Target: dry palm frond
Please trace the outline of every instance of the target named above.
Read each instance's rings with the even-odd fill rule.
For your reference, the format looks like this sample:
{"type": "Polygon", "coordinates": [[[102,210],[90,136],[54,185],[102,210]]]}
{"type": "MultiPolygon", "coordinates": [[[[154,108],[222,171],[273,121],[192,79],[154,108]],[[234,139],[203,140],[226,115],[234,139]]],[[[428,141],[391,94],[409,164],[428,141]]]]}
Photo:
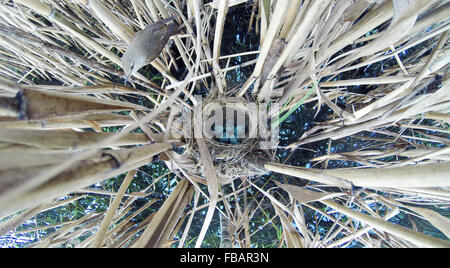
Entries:
{"type": "Polygon", "coordinates": [[[202,226],[195,244],[200,248],[217,212],[228,219],[232,244],[244,247],[251,247],[259,230],[252,232],[250,223],[257,215],[280,220],[281,230],[277,246],[298,247],[329,247],[359,245],[370,247],[402,247],[449,246],[447,241],[423,234],[415,227],[408,229],[389,222],[400,213],[427,221],[448,238],[448,218],[431,209],[432,206],[448,208],[450,164],[448,132],[450,104],[449,64],[450,60],[448,43],[450,2],[441,0],[419,1],[316,0],[262,1],[239,0],[215,1],[205,4],[199,0],[176,1],[20,0],[0,0],[0,196],[0,234],[5,234],[39,213],[94,195],[115,196],[106,213],[87,213],[77,220],[60,223],[59,229],[29,246],[36,247],[76,246],[81,247],[169,247],[176,243],[187,246],[194,217],[201,217],[202,226]],[[317,142],[329,142],[327,154],[317,155],[311,160],[317,168],[298,167],[275,162],[274,150],[264,151],[257,148],[258,139],[245,139],[237,143],[225,143],[210,137],[193,137],[187,135],[196,125],[183,129],[186,118],[178,116],[181,111],[196,111],[199,107],[206,118],[228,105],[236,111],[251,114],[253,103],[270,104],[269,117],[278,125],[299,109],[315,109],[314,116],[330,108],[328,116],[283,148],[295,151],[317,142]],[[128,79],[134,87],[119,85],[124,79],[120,58],[136,32],[155,22],[174,16],[183,33],[173,36],[159,57],[150,63],[150,67],[128,79]],[[132,213],[137,200],[150,197],[146,191],[125,193],[137,169],[152,162],[154,156],[166,162],[171,174],[179,178],[159,208],[135,225],[131,220],[160,199],[153,199],[132,213]],[[259,39],[260,48],[223,56],[225,35],[232,23],[227,17],[232,9],[251,7],[250,32],[253,24],[259,39]],[[291,176],[303,186],[280,183],[270,189],[253,179],[269,171],[291,176]],[[128,172],[119,191],[107,191],[87,187],[128,172]],[[251,75],[236,88],[227,80],[228,74],[243,68],[252,68],[251,75]],[[361,145],[345,151],[331,152],[332,145],[354,141],[361,145]],[[326,221],[327,231],[323,235],[308,222],[310,212],[314,212],[316,225],[326,221]],[[329,162],[358,163],[348,168],[328,169],[329,162]],[[207,98],[201,103],[194,95],[200,89],[206,89],[207,98]],[[222,192],[220,187],[233,187],[230,194],[222,192]],[[195,213],[207,207],[206,217],[195,213]],[[239,65],[229,64],[238,58],[239,65]],[[144,133],[130,133],[138,129],[144,133]],[[283,192],[291,197],[283,199],[283,192]]]}

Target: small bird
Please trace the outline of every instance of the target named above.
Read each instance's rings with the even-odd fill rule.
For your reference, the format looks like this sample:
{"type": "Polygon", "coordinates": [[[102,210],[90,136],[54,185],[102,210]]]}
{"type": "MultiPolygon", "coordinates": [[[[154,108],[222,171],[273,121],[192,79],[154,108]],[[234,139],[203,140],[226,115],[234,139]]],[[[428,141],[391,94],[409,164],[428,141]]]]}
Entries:
{"type": "Polygon", "coordinates": [[[123,68],[125,73],[125,85],[128,78],[135,73],[141,68],[157,58],[165,46],[171,36],[179,33],[178,26],[174,21],[168,25],[165,24],[175,19],[170,17],[159,21],[148,26],[144,29],[136,33],[129,45],[127,50],[123,55],[121,59],[123,68]]]}

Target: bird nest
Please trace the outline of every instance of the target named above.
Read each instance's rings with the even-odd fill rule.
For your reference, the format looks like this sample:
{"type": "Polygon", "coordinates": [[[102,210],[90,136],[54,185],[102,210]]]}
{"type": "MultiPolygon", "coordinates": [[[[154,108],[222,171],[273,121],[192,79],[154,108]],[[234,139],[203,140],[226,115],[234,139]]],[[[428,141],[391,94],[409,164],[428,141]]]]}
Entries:
{"type": "MultiPolygon", "coordinates": [[[[221,184],[225,184],[239,177],[248,176],[260,176],[267,172],[264,167],[264,163],[273,159],[271,150],[262,150],[259,146],[260,139],[258,136],[258,124],[267,124],[267,118],[260,118],[256,105],[248,102],[242,98],[234,97],[218,98],[204,98],[201,107],[201,121],[194,119],[192,126],[201,127],[201,134],[207,145],[216,170],[216,172],[221,184]]],[[[204,175],[204,170],[196,138],[195,131],[199,132],[192,127],[195,138],[186,142],[187,146],[183,155],[189,158],[192,162],[196,164],[192,172],[199,175],[204,175]]]]}

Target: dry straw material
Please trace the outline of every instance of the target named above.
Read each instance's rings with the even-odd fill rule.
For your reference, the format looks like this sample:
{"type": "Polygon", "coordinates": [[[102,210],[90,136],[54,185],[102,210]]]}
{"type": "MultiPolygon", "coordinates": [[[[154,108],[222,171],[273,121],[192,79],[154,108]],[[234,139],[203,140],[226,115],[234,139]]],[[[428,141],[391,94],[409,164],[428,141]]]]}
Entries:
{"type": "MultiPolygon", "coordinates": [[[[15,228],[40,213],[71,205],[99,194],[112,197],[108,210],[101,213],[83,211],[83,216],[52,225],[56,229],[27,247],[166,247],[205,246],[218,213],[228,221],[231,243],[235,247],[268,246],[257,238],[266,230],[275,227],[278,235],[273,247],[449,247],[448,212],[450,197],[449,113],[450,109],[449,50],[450,2],[442,0],[213,0],[134,0],[130,1],[90,0],[0,0],[0,218],[0,235],[19,235],[24,230],[15,228]],[[206,119],[227,106],[252,118],[251,104],[266,104],[267,122],[290,123],[286,113],[310,108],[313,115],[299,137],[270,150],[260,150],[258,136],[230,143],[206,136],[186,137],[179,114],[200,109],[206,119]],[[172,17],[177,21],[181,33],[172,37],[159,55],[145,69],[133,74],[125,85],[121,58],[136,33],[151,24],[172,17]],[[240,36],[250,33],[258,38],[256,47],[241,46],[242,50],[225,56],[228,32],[236,26],[235,11],[248,10],[247,23],[240,36]],[[170,173],[156,175],[140,192],[127,192],[147,165],[163,160],[170,173]],[[106,191],[90,187],[117,176],[125,177],[118,191],[106,191]],[[166,192],[151,195],[150,189],[170,176],[166,192]],[[300,158],[302,150],[319,151],[306,166],[300,158]],[[230,75],[252,69],[242,82],[229,81],[230,75]],[[419,222],[427,222],[434,234],[425,234],[419,222]],[[345,151],[338,149],[341,143],[348,144],[345,151]],[[283,158],[275,158],[277,148],[283,158]],[[199,103],[198,92],[205,97],[199,103]]],[[[241,126],[247,134],[253,134],[253,120],[241,126]]],[[[36,226],[28,232],[40,232],[46,226],[36,226]]]]}

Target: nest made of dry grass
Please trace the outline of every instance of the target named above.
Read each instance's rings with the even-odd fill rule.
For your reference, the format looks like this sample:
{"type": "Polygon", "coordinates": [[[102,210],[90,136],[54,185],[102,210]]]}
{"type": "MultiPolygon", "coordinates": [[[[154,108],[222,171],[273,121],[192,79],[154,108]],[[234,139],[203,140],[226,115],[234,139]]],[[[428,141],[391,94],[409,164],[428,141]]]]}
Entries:
{"type": "MultiPolygon", "coordinates": [[[[257,131],[255,123],[250,120],[246,120],[248,131],[245,138],[235,144],[224,143],[208,135],[203,135],[215,166],[217,175],[224,185],[237,178],[244,176],[252,177],[253,176],[259,176],[268,172],[264,167],[264,163],[273,159],[271,150],[261,150],[258,144],[260,140],[254,132],[257,131]]],[[[251,118],[256,116],[256,111],[249,108],[249,102],[243,98],[237,97],[209,97],[203,100],[203,106],[202,113],[204,119],[209,118],[216,110],[225,108],[243,112],[251,118]]],[[[197,164],[194,172],[198,174],[203,174],[203,165],[200,164],[201,158],[197,143],[194,138],[188,145],[186,156],[188,156],[197,164]]]]}

